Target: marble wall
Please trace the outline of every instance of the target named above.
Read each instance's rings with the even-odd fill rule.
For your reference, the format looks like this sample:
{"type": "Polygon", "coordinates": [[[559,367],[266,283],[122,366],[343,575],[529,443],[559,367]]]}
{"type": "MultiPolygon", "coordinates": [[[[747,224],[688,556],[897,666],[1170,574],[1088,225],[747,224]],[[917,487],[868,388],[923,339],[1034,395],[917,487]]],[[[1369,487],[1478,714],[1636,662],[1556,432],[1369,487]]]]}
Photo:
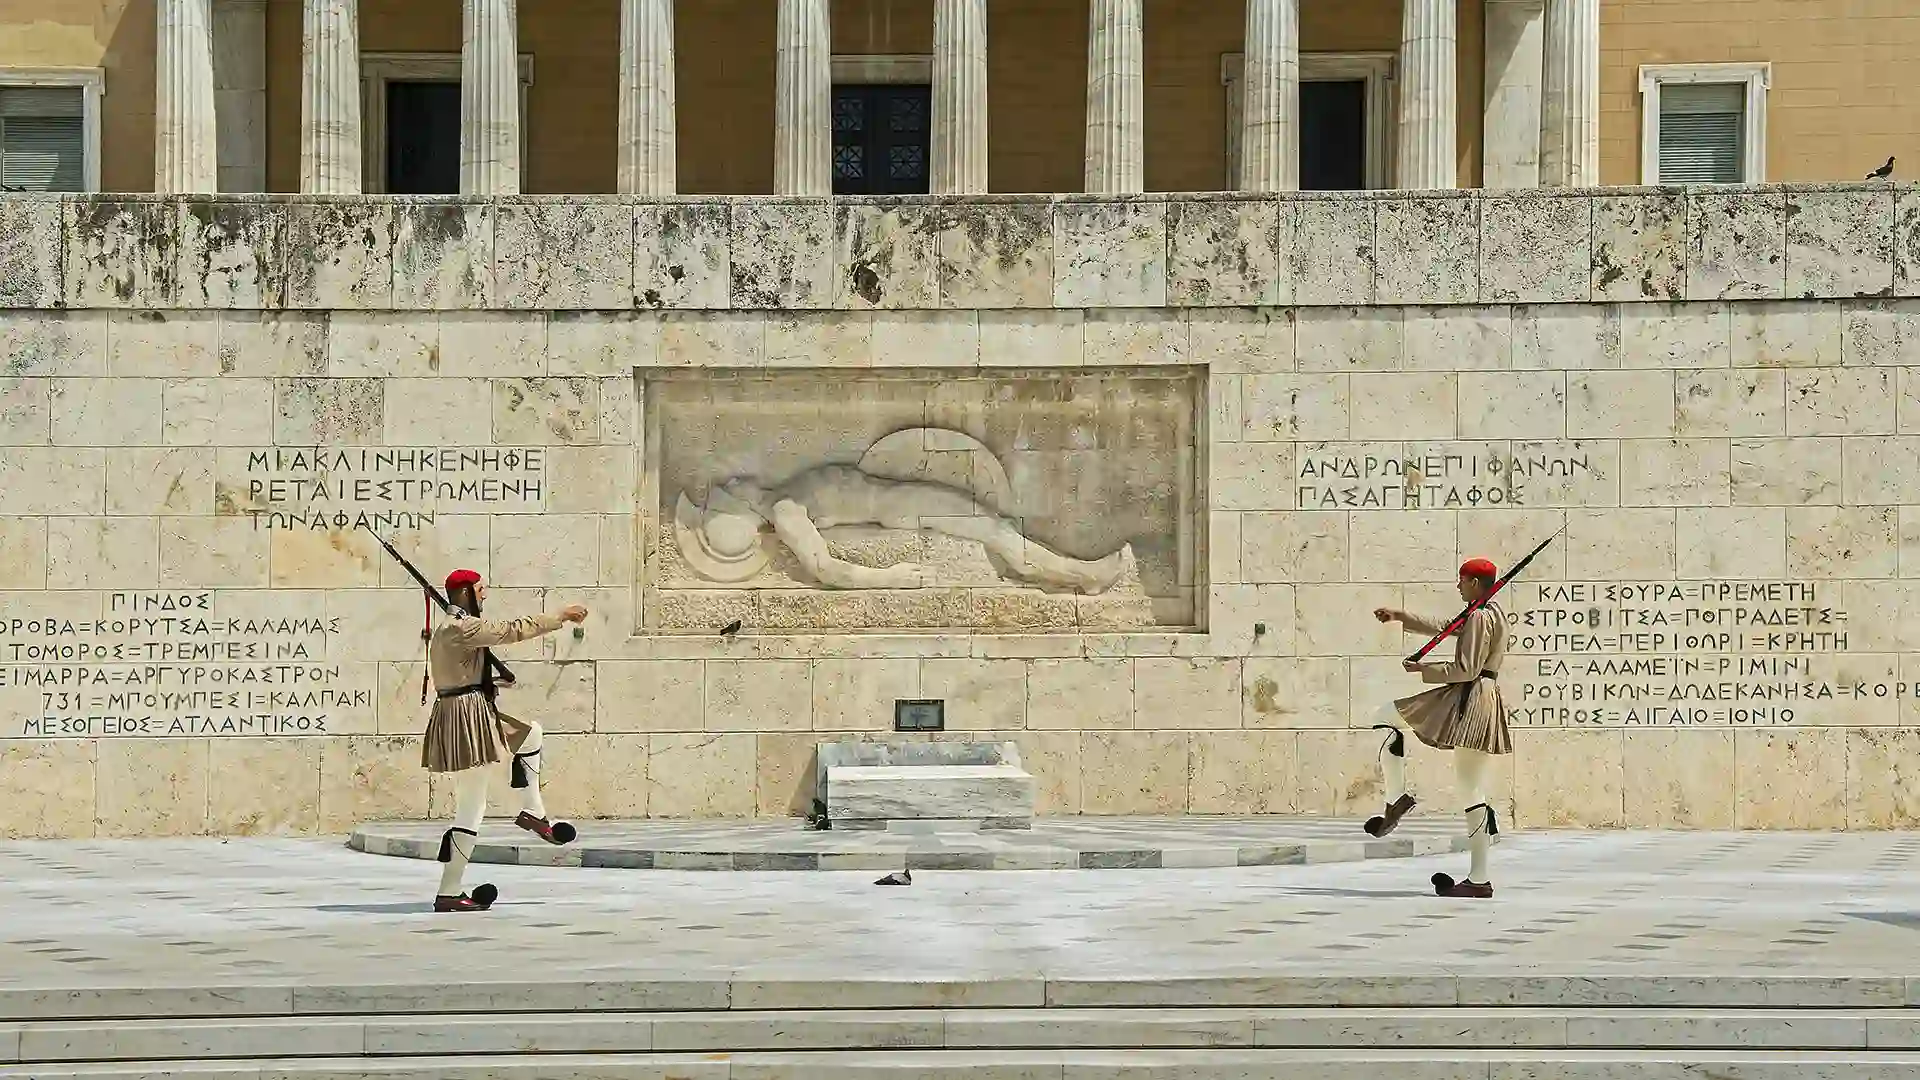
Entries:
{"type": "MultiPolygon", "coordinates": [[[[821,200],[4,198],[0,216],[0,796],[11,809],[0,833],[68,836],[340,831],[363,817],[447,813],[451,795],[419,769],[421,598],[362,526],[380,530],[436,577],[459,564],[489,575],[499,612],[588,603],[586,628],[504,650],[522,677],[512,707],[552,730],[552,803],[574,816],[784,816],[807,805],[814,743],[888,728],[896,697],[945,698],[950,738],[1016,741],[1047,813],[1367,813],[1378,800],[1370,712],[1414,686],[1397,661],[1419,643],[1371,620],[1380,604],[1448,614],[1457,561],[1482,554],[1504,563],[1565,526],[1506,599],[1516,631],[1502,683],[1517,712],[1500,798],[1519,825],[1885,829],[1920,822],[1920,644],[1912,637],[1920,545],[1920,190],[1886,186],[1333,196],[821,200]],[[768,597],[846,595],[769,554],[765,580],[691,582],[676,559],[678,492],[707,509],[715,479],[836,464],[993,492],[1004,470],[1018,534],[1085,563],[1131,544],[1133,576],[1094,596],[1009,585],[995,560],[930,539],[852,537],[833,550],[862,566],[920,562],[939,572],[883,603],[770,609],[768,597]],[[908,619],[916,593],[971,589],[999,600],[908,619]],[[709,625],[741,603],[737,638],[709,625]]],[[[1414,750],[1413,787],[1446,805],[1448,762],[1414,750]]]]}

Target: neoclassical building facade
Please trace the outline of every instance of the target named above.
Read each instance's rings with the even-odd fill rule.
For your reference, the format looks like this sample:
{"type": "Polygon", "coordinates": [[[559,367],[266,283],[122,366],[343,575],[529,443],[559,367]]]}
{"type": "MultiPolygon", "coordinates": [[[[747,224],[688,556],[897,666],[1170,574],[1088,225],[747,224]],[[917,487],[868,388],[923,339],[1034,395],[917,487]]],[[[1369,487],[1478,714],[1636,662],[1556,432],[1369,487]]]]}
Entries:
{"type": "Polygon", "coordinates": [[[1920,62],[1920,32],[1897,12],[1832,1],[1745,0],[1713,18],[1685,0],[1219,0],[537,0],[27,0],[0,27],[0,176],[15,189],[208,192],[843,194],[1581,186],[1665,183],[1854,180],[1920,141],[1920,124],[1899,97],[1920,62]]]}

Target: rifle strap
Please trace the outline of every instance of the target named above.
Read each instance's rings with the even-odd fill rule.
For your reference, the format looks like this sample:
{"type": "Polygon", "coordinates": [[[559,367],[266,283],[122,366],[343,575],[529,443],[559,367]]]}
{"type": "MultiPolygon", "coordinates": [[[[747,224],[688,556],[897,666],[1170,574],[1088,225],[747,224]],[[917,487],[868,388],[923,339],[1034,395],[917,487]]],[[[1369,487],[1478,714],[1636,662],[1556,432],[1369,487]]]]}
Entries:
{"type": "Polygon", "coordinates": [[[423,706],[427,703],[430,672],[430,661],[431,615],[433,608],[432,596],[423,592],[423,599],[425,607],[425,614],[422,638],[423,644],[423,663],[421,701],[423,706]]]}

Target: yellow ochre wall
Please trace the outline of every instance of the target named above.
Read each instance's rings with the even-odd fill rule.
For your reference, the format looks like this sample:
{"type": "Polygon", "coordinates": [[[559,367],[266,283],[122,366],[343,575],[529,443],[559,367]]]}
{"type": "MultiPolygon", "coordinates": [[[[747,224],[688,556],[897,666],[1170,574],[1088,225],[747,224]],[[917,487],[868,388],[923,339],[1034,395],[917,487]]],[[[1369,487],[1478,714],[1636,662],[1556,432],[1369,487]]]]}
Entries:
{"type": "Polygon", "coordinates": [[[1905,176],[1920,165],[1920,3],[1915,0],[1602,0],[1602,184],[1616,185],[1640,183],[1638,68],[1646,64],[1770,61],[1774,77],[1767,104],[1768,182],[1853,181],[1896,154],[1906,163],[1905,176]]]}
{"type": "MultiPolygon", "coordinates": [[[[1920,5],[1908,0],[1603,0],[1603,183],[1638,183],[1640,64],[1766,60],[1775,66],[1768,106],[1768,180],[1854,180],[1893,153],[1920,163],[1920,5]]],[[[679,6],[680,189],[689,193],[749,194],[771,189],[775,0],[699,0],[679,6]]],[[[993,0],[990,6],[991,183],[995,191],[1071,191],[1081,187],[1087,16],[1085,0],[993,0]]],[[[525,189],[537,193],[595,193],[613,190],[619,0],[520,0],[520,48],[535,57],[525,189]]],[[[108,191],[152,189],[154,0],[0,0],[0,67],[104,67],[103,182],[108,191]]],[[[1219,78],[1220,55],[1240,50],[1244,8],[1237,0],[1146,0],[1146,184],[1152,190],[1209,190],[1224,185],[1224,100],[1219,78]]],[[[297,188],[301,14],[298,0],[269,0],[268,186],[281,192],[297,188]]],[[[833,45],[838,53],[925,53],[931,50],[932,0],[833,0],[833,45]]],[[[460,0],[361,0],[364,51],[458,52],[460,0]]],[[[1400,38],[1397,0],[1303,0],[1301,46],[1308,52],[1392,51],[1400,38]]],[[[1460,0],[1461,181],[1478,183],[1482,88],[1482,3],[1460,0]]]]}
{"type": "Polygon", "coordinates": [[[154,139],[153,135],[156,19],[153,0],[0,0],[0,70],[11,67],[70,67],[103,68],[107,74],[102,116],[102,185],[108,191],[152,191],[154,139]]]}

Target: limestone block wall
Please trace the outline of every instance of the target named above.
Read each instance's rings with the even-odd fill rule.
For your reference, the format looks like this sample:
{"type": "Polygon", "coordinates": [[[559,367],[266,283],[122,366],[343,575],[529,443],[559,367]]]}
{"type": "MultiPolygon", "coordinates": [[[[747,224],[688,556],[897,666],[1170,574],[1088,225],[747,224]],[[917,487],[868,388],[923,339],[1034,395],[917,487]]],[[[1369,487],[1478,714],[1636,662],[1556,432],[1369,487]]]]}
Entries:
{"type": "MultiPolygon", "coordinates": [[[[1043,814],[1365,813],[1378,801],[1370,713],[1416,686],[1397,661],[1416,645],[1368,616],[1380,604],[1451,614],[1453,568],[1469,554],[1510,561],[1563,525],[1566,532],[1505,596],[1516,629],[1502,683],[1517,712],[1501,799],[1521,825],[1882,829],[1914,825],[1920,671],[1907,603],[1920,563],[1920,191],[1886,186],[1550,193],[927,200],[4,199],[0,204],[0,796],[7,835],[98,836],[338,831],[365,817],[447,813],[449,795],[419,770],[421,597],[361,526],[379,529],[436,578],[458,564],[483,571],[504,614],[586,602],[587,627],[503,651],[522,679],[506,706],[552,730],[549,802],[573,816],[780,816],[806,807],[816,741],[887,733],[896,698],[943,698],[950,739],[1012,739],[1039,780],[1043,814]],[[874,570],[912,561],[926,576],[848,599],[765,530],[684,532],[663,475],[714,508],[713,478],[773,460],[964,487],[1027,541],[1091,563],[1125,540],[1139,569],[1103,592],[1045,589],[956,538],[934,511],[862,533],[814,515],[831,553],[874,570]],[[772,569],[741,581],[697,566],[699,602],[742,613],[737,638],[656,616],[686,542],[725,563],[736,539],[772,569]]],[[[1446,808],[1448,763],[1415,748],[1413,787],[1446,808]]]]}

